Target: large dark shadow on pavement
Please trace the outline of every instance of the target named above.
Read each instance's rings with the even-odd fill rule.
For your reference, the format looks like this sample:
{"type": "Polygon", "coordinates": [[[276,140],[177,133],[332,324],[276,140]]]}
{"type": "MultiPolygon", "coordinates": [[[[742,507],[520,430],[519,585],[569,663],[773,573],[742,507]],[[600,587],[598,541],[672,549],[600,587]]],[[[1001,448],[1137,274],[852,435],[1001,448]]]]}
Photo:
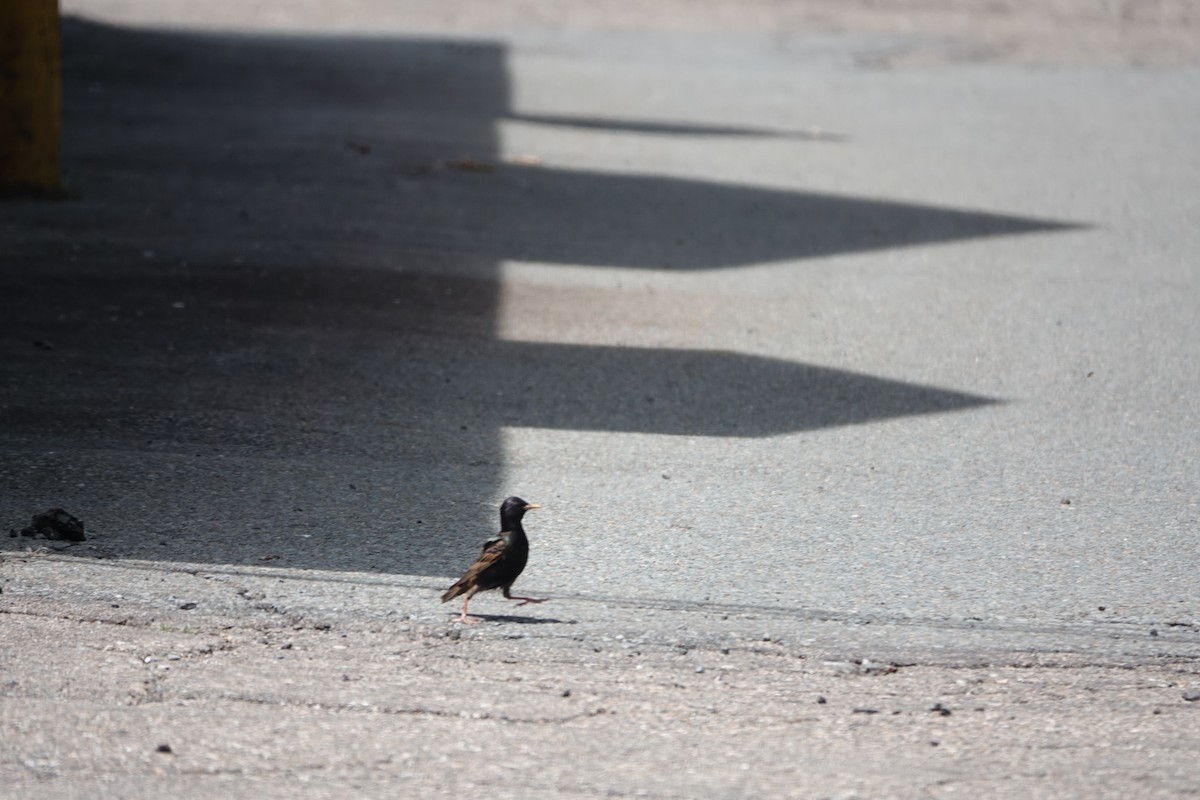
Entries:
{"type": "Polygon", "coordinates": [[[516,426],[700,436],[766,436],[976,406],[990,399],[826,368],[724,352],[512,342],[496,338],[497,259],[520,258],[651,269],[724,267],[865,249],[1053,229],[1057,223],[999,215],[678,180],[502,166],[493,172],[456,171],[444,163],[463,156],[497,164],[494,121],[509,114],[503,49],[487,42],[248,36],[122,30],[71,19],[65,24],[66,178],[81,199],[58,205],[6,205],[0,235],[7,256],[0,265],[0,427],[1,523],[19,527],[32,512],[60,504],[84,518],[97,537],[89,551],[101,556],[451,575],[493,529],[499,497],[528,487],[505,487],[501,429],[516,426]]]}
{"type": "Polygon", "coordinates": [[[484,192],[492,201],[487,211],[450,236],[440,215],[423,215],[406,236],[409,245],[434,249],[454,247],[495,257],[531,261],[680,271],[723,268],[984,237],[1075,229],[1080,225],[1031,218],[823,194],[729,185],[660,176],[635,176],[506,166],[486,175],[448,174],[436,178],[444,189],[466,197],[484,192]]]}

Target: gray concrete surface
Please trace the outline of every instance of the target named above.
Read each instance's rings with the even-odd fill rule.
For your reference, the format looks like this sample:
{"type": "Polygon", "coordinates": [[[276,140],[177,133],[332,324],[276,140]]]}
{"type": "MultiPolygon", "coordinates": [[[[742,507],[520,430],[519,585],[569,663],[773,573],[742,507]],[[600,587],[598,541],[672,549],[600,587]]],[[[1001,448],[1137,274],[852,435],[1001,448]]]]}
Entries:
{"type": "Polygon", "coordinates": [[[286,12],[247,5],[75,1],[65,4],[65,177],[75,200],[0,207],[0,522],[17,529],[52,505],[81,516],[91,538],[79,546],[17,536],[0,543],[0,780],[13,797],[297,796],[702,797],[1174,797],[1199,793],[1200,669],[1200,376],[1197,272],[1200,106],[1194,15],[1186,4],[731,4],[459,4],[454,11],[407,3],[294,4],[286,12]],[[487,595],[472,606],[488,623],[459,631],[436,598],[493,530],[499,499],[513,492],[546,506],[527,519],[534,555],[518,586],[552,602],[518,609],[487,595]]]}

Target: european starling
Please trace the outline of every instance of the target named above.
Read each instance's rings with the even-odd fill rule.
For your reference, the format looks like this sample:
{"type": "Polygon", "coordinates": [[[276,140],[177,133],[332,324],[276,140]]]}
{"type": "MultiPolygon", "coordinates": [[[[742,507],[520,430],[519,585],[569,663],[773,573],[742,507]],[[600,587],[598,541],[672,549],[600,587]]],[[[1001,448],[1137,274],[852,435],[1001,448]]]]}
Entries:
{"type": "Polygon", "coordinates": [[[510,595],[511,587],[526,565],[529,551],[529,544],[521,522],[526,511],[541,507],[535,503],[529,503],[518,497],[513,496],[506,499],[500,507],[501,533],[484,543],[479,557],[467,570],[462,577],[447,590],[441,598],[443,603],[465,593],[462,612],[456,622],[471,624],[481,621],[467,615],[469,600],[478,592],[501,588],[505,598],[523,601],[517,605],[544,602],[540,599],[510,595]]]}

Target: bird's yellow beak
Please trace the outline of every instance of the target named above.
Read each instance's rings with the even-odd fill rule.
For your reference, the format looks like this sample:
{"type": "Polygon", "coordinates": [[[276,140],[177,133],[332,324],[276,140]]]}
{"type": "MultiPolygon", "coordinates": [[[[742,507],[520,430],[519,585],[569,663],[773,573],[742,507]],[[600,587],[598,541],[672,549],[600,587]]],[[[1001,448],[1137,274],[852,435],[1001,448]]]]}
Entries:
{"type": "Polygon", "coordinates": [[[524,506],[524,510],[529,510],[541,508],[543,507],[540,504],[534,503],[529,503],[524,506]]]}

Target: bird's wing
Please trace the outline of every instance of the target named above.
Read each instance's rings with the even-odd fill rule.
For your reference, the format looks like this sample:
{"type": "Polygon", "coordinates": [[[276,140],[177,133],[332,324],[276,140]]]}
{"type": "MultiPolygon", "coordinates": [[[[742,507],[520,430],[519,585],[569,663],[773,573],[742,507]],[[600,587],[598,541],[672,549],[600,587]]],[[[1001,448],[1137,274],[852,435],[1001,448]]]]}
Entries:
{"type": "Polygon", "coordinates": [[[464,574],[463,580],[472,581],[502,559],[508,548],[508,543],[505,538],[498,536],[484,543],[479,556],[464,574]]]}
{"type": "Polygon", "coordinates": [[[507,542],[503,535],[498,534],[484,542],[482,546],[479,558],[482,559],[488,554],[491,549],[499,550],[501,555],[507,546],[507,542]]]}
{"type": "MultiPolygon", "coordinates": [[[[445,602],[479,585],[480,578],[503,559],[508,548],[508,541],[504,536],[500,535],[484,543],[479,556],[468,568],[455,584],[450,587],[442,597],[442,601],[445,602]]],[[[483,589],[491,588],[485,578],[483,589]]]]}

